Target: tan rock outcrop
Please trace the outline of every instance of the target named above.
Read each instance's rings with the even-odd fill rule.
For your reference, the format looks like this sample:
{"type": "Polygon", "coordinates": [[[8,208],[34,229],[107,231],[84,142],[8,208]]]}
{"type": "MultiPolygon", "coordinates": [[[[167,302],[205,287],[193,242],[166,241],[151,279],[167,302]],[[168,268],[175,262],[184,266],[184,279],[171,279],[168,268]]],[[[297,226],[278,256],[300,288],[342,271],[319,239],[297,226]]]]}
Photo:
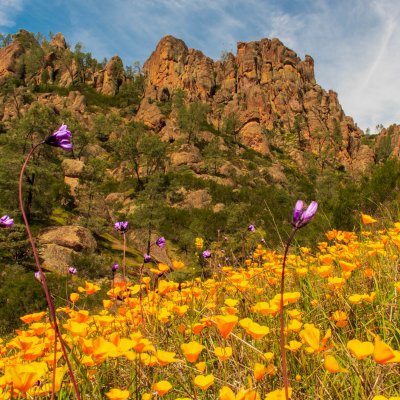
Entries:
{"type": "Polygon", "coordinates": [[[39,238],[39,242],[43,245],[49,244],[53,244],[77,251],[95,251],[97,247],[97,244],[93,236],[90,231],[86,228],[79,226],[61,226],[59,227],[51,227],[46,229],[40,233],[39,238]]]}
{"type": "Polygon", "coordinates": [[[51,45],[59,49],[63,50],[67,49],[67,44],[65,39],[62,33],[58,33],[52,38],[51,43],[51,45]]]}
{"type": "Polygon", "coordinates": [[[198,148],[189,144],[185,144],[180,147],[178,151],[172,153],[170,157],[170,167],[177,167],[183,165],[192,166],[202,161],[202,157],[200,152],[198,148]]]}
{"type": "Polygon", "coordinates": [[[111,96],[117,94],[119,88],[125,79],[123,62],[119,56],[113,56],[106,65],[102,81],[102,86],[100,89],[101,93],[111,96]]]}
{"type": "Polygon", "coordinates": [[[148,127],[155,130],[159,131],[165,124],[165,117],[157,106],[157,105],[148,101],[143,101],[140,106],[138,112],[135,117],[135,121],[141,121],[148,127]]]}
{"type": "Polygon", "coordinates": [[[0,49],[0,79],[9,76],[17,76],[17,63],[20,57],[24,53],[24,49],[20,42],[14,40],[11,44],[0,49]]]}
{"type": "MultiPolygon", "coordinates": [[[[337,94],[332,91],[326,91],[316,84],[314,73],[314,60],[306,54],[304,60],[300,59],[295,52],[287,48],[277,39],[263,39],[256,42],[238,43],[236,56],[228,53],[223,60],[215,62],[198,51],[187,48],[184,42],[171,36],[166,36],[160,40],[156,49],[144,65],[144,71],[147,77],[145,98],[159,100],[165,95],[169,96],[179,89],[186,91],[188,101],[200,99],[210,104],[210,120],[219,127],[227,116],[234,113],[240,122],[238,139],[241,143],[264,154],[268,154],[268,141],[264,133],[266,129],[278,136],[280,131],[291,132],[297,137],[297,143],[290,143],[304,150],[322,152],[321,146],[330,149],[333,143],[327,139],[323,145],[319,137],[322,131],[329,136],[336,128],[341,136],[332,158],[349,169],[357,168],[353,161],[360,146],[354,144],[359,142],[362,132],[350,117],[346,117],[338,101],[337,94]]],[[[150,119],[154,110],[141,106],[143,120],[150,119]]]]}
{"type": "MultiPolygon", "coordinates": [[[[188,48],[183,41],[172,36],[164,36],[142,68],[146,78],[143,99],[133,120],[145,122],[147,127],[157,132],[165,142],[182,139],[176,109],[167,116],[163,114],[157,104],[170,101],[178,90],[184,90],[186,103],[200,100],[208,105],[208,122],[221,132],[228,117],[234,115],[238,124],[233,132],[240,145],[251,148],[270,157],[271,144],[291,155],[294,162],[300,167],[304,159],[301,155],[305,150],[326,158],[328,162],[354,172],[363,170],[371,154],[359,145],[363,134],[351,118],[345,115],[334,91],[322,89],[316,82],[314,74],[314,61],[308,54],[303,59],[277,39],[262,39],[258,41],[238,43],[236,54],[228,53],[220,60],[214,61],[197,50],[188,48]]],[[[38,65],[38,71],[28,78],[31,83],[42,83],[42,73],[47,71],[49,82],[67,87],[73,83],[83,82],[105,95],[115,96],[126,79],[122,60],[117,56],[112,57],[105,67],[92,66],[83,71],[68,47],[62,34],[58,33],[53,37],[49,48],[42,47],[44,54],[38,65]]],[[[0,49],[0,78],[8,76],[23,77],[19,67],[22,55],[40,46],[32,34],[22,30],[13,37],[11,44],[0,49]]],[[[85,97],[77,91],[71,91],[66,98],[53,93],[37,94],[37,101],[54,108],[57,113],[65,107],[90,125],[85,97]]],[[[2,120],[10,120],[31,107],[23,102],[23,96],[16,92],[14,98],[3,99],[2,120]]],[[[183,147],[183,155],[172,154],[171,164],[177,166],[187,162],[191,165],[197,165],[202,160],[191,150],[194,161],[183,147]]]]}
{"type": "Polygon", "coordinates": [[[210,205],[212,200],[210,195],[206,189],[201,189],[197,190],[191,191],[186,194],[185,199],[182,205],[180,205],[184,208],[202,208],[206,207],[210,205]]]}
{"type": "Polygon", "coordinates": [[[79,177],[79,176],[82,171],[84,167],[84,165],[83,161],[74,159],[67,159],[67,158],[62,161],[62,166],[64,173],[65,176],[70,177],[76,178],[79,177]]]}
{"type": "Polygon", "coordinates": [[[71,264],[71,259],[72,255],[77,254],[82,251],[93,252],[97,249],[97,244],[93,236],[89,230],[83,227],[77,226],[63,226],[59,227],[51,227],[46,229],[41,232],[38,238],[39,244],[39,254],[42,260],[42,264],[44,269],[62,274],[68,274],[68,268],[71,264]]]}
{"type": "Polygon", "coordinates": [[[68,269],[71,264],[72,256],[78,253],[73,250],[69,248],[54,244],[49,243],[42,246],[39,250],[39,255],[42,260],[42,267],[46,270],[64,275],[68,275],[68,269]]]}
{"type": "Polygon", "coordinates": [[[375,156],[379,162],[381,158],[390,157],[395,157],[400,158],[400,125],[396,124],[393,124],[387,128],[383,128],[376,137],[374,149],[375,156]]]}

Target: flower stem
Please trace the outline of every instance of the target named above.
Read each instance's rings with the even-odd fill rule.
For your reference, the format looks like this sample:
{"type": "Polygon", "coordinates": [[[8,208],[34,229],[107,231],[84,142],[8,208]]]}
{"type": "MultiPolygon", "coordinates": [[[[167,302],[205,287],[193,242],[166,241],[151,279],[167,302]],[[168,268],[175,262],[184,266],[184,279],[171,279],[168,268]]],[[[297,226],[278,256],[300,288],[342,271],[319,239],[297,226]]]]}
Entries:
{"type": "Polygon", "coordinates": [[[286,261],[289,248],[294,236],[298,229],[294,227],[286,244],[283,261],[282,267],[281,280],[280,305],[280,341],[281,361],[281,365],[285,392],[285,396],[286,400],[290,400],[289,396],[288,373],[287,368],[285,347],[284,316],[284,303],[283,299],[284,293],[285,269],[286,265],[286,261]]]}
{"type": "MultiPolygon", "coordinates": [[[[37,251],[24,208],[23,193],[23,178],[28,162],[36,149],[45,142],[41,142],[32,147],[25,160],[20,172],[19,185],[19,202],[20,208],[25,225],[32,249],[35,261],[40,275],[40,279],[42,284],[45,295],[53,323],[55,332],[59,339],[64,357],[66,361],[77,399],[81,400],[80,394],[68,356],[67,352],[57,321],[55,309],[47,284],[39,259],[37,251]]],[[[52,390],[54,393],[54,385],[52,390]]]]}
{"type": "Polygon", "coordinates": [[[123,277],[125,283],[126,281],[126,236],[124,231],[123,233],[123,277]]]}

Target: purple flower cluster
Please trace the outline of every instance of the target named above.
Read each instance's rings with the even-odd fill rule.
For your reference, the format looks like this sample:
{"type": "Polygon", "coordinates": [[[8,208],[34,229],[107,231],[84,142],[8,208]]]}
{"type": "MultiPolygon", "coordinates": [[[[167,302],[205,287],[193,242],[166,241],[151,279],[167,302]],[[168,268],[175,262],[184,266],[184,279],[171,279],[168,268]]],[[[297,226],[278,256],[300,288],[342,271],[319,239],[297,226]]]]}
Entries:
{"type": "Polygon", "coordinates": [[[151,259],[151,255],[147,254],[144,254],[144,263],[148,263],[151,262],[152,258],[151,259]]]}
{"type": "Polygon", "coordinates": [[[293,213],[292,222],[293,227],[297,229],[299,229],[303,227],[310,222],[315,215],[317,211],[318,207],[318,203],[316,201],[312,201],[306,210],[306,211],[303,212],[304,204],[302,200],[298,200],[296,203],[293,213]]]}
{"type": "Polygon", "coordinates": [[[42,280],[41,273],[38,271],[34,273],[34,277],[41,283],[43,283],[42,280]]]}
{"type": "Polygon", "coordinates": [[[13,226],[14,224],[14,220],[7,215],[5,215],[0,218],[0,228],[9,228],[13,226]]]}
{"type": "Polygon", "coordinates": [[[248,227],[248,231],[251,232],[255,232],[255,230],[256,230],[254,225],[252,224],[251,223],[248,227]]]}
{"type": "Polygon", "coordinates": [[[119,268],[120,267],[118,263],[113,263],[111,268],[113,273],[115,273],[119,268]]]}
{"type": "Polygon", "coordinates": [[[120,221],[122,222],[117,222],[114,224],[114,228],[118,231],[122,233],[126,232],[128,228],[129,223],[127,222],[129,221],[120,221]]]}
{"type": "Polygon", "coordinates": [[[47,137],[44,141],[44,143],[54,147],[59,147],[66,151],[71,151],[72,149],[72,145],[70,141],[72,135],[70,131],[67,129],[67,125],[63,124],[57,131],[47,137]]]}
{"type": "Polygon", "coordinates": [[[204,250],[202,254],[203,258],[210,258],[211,256],[211,252],[208,248],[207,250],[204,250]]]}
{"type": "Polygon", "coordinates": [[[159,248],[164,249],[166,245],[166,239],[163,237],[161,237],[157,239],[156,244],[159,248]]]}
{"type": "Polygon", "coordinates": [[[72,275],[76,275],[77,273],[77,269],[75,268],[76,267],[70,266],[68,270],[68,273],[72,275]]]}

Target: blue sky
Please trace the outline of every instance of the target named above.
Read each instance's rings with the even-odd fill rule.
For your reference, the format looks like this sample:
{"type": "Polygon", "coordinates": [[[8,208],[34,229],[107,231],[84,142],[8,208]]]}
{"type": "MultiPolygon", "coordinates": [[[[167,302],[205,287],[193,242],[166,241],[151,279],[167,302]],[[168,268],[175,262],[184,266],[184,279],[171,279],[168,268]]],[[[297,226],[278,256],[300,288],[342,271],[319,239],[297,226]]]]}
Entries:
{"type": "Polygon", "coordinates": [[[323,88],[335,90],[346,114],[352,116],[362,129],[370,128],[373,133],[377,124],[400,123],[400,1],[396,0],[53,0],[50,5],[49,0],[0,0],[0,33],[14,33],[21,28],[44,34],[62,32],[71,46],[80,41],[84,45],[84,49],[100,60],[118,54],[128,66],[135,61],[145,62],[162,36],[170,34],[184,40],[188,47],[198,49],[211,58],[218,59],[223,51],[236,51],[236,42],[277,37],[303,59],[306,53],[314,58],[317,81],[323,88]]]}

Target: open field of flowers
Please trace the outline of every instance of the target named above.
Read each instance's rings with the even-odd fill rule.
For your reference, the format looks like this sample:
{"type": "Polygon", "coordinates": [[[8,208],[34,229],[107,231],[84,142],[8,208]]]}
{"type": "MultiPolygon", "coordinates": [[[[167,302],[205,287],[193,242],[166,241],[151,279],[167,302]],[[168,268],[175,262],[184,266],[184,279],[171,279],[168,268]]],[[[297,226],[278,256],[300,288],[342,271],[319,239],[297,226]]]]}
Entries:
{"type": "MultiPolygon", "coordinates": [[[[82,399],[217,399],[228,400],[251,399],[284,399],[279,338],[280,288],[283,254],[268,247],[268,240],[253,249],[252,256],[244,260],[241,267],[228,264],[220,247],[207,253],[204,266],[211,275],[206,279],[199,278],[178,284],[167,278],[170,271],[187,268],[182,262],[174,261],[171,266],[153,263],[152,270],[142,267],[135,279],[115,279],[103,288],[89,281],[83,284],[77,293],[69,293],[69,301],[57,311],[57,318],[82,399]],[[105,296],[96,313],[85,308],[86,298],[101,290],[105,296]]],[[[331,231],[326,233],[326,241],[309,248],[292,247],[287,258],[284,300],[285,343],[291,399],[400,399],[400,377],[399,282],[400,222],[380,231],[372,219],[364,215],[362,233],[331,231]]],[[[21,317],[26,326],[6,340],[0,340],[0,399],[23,398],[31,399],[50,398],[53,378],[55,382],[56,399],[69,399],[75,396],[63,355],[48,313],[39,312],[21,317]]],[[[200,254],[204,252],[202,239],[195,241],[200,254]]]]}
{"type": "MultiPolygon", "coordinates": [[[[123,260],[121,269],[116,263],[111,266],[112,280],[103,282],[79,282],[79,272],[72,265],[68,271],[72,281],[81,283],[77,291],[67,290],[64,306],[56,309],[43,272],[24,208],[22,185],[25,167],[36,148],[45,144],[68,151],[72,150],[71,133],[64,124],[59,129],[31,149],[21,169],[19,189],[20,206],[38,270],[34,275],[41,284],[49,309],[20,317],[25,327],[15,331],[15,336],[0,339],[0,400],[53,398],[62,399],[176,399],[267,400],[290,399],[362,399],[371,400],[400,399],[400,379],[399,280],[400,222],[380,230],[372,217],[361,214],[362,229],[359,234],[333,230],[326,233],[326,240],[309,248],[290,246],[297,231],[310,222],[319,206],[314,200],[303,212],[303,201],[296,201],[292,219],[293,228],[284,250],[271,249],[263,238],[253,249],[245,248],[245,235],[241,254],[228,258],[222,241],[205,249],[202,237],[195,240],[201,276],[184,282],[173,282],[177,270],[190,270],[194,267],[175,259],[170,265],[155,262],[150,254],[145,254],[143,262],[135,271],[126,271],[126,232],[129,221],[117,222],[113,227],[123,236],[123,260]],[[95,295],[102,299],[96,307],[88,307],[90,297],[95,295]]],[[[14,220],[7,215],[0,218],[0,228],[12,228],[14,220]]],[[[162,249],[168,244],[163,236],[153,243],[162,249]]],[[[257,229],[251,223],[246,233],[252,235],[257,229]]]]}

